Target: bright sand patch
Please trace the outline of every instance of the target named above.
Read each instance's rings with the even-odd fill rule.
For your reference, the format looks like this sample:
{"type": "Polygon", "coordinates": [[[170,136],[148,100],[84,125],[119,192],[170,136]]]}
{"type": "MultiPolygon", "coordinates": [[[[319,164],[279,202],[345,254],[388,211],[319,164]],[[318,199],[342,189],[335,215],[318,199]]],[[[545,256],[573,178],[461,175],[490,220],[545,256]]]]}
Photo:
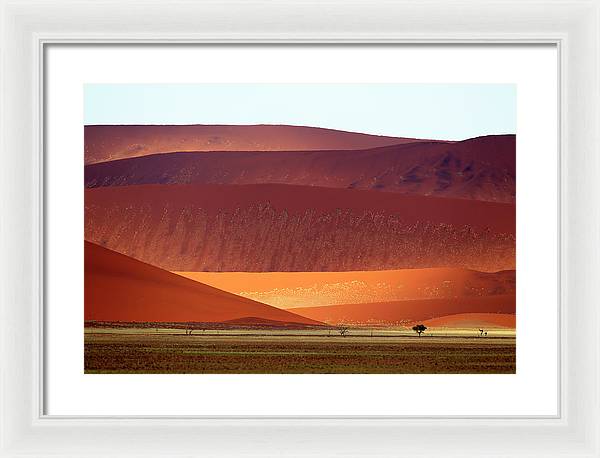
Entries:
{"type": "Polygon", "coordinates": [[[310,307],[333,305],[352,304],[461,297],[473,297],[514,294],[515,288],[515,271],[505,271],[488,273],[456,268],[429,268],[425,269],[411,269],[371,271],[323,272],[262,272],[258,273],[236,272],[173,272],[185,277],[231,293],[281,308],[310,307]]]}

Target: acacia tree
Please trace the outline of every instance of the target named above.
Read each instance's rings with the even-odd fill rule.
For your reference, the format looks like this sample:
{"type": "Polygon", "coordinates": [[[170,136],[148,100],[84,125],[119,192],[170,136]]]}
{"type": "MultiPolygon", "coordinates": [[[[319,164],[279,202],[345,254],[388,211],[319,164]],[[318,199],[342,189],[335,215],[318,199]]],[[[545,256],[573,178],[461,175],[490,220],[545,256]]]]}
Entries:
{"type": "Polygon", "coordinates": [[[420,338],[421,334],[428,328],[426,326],[422,324],[419,324],[412,327],[412,330],[416,332],[420,338]]]}
{"type": "Polygon", "coordinates": [[[338,332],[339,332],[341,336],[345,337],[345,336],[349,331],[348,327],[344,325],[340,325],[339,327],[338,325],[338,332]]]}

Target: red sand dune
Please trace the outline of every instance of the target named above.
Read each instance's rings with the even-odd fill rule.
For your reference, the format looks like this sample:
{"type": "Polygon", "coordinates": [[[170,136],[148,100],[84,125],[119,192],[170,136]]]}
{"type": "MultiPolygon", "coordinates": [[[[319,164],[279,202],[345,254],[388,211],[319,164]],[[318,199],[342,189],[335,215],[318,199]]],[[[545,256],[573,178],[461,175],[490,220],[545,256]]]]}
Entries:
{"type": "Polygon", "coordinates": [[[262,151],[360,149],[410,142],[416,142],[424,140],[381,136],[312,127],[281,125],[91,125],[85,127],[85,164],[172,151],[262,151]]]}
{"type": "Polygon", "coordinates": [[[455,143],[435,142],[409,143],[364,150],[328,151],[230,152],[174,152],[88,165],[85,170],[85,187],[149,184],[231,184],[238,185],[271,183],[355,189],[367,189],[408,194],[471,199],[502,202],[515,202],[515,176],[516,145],[514,135],[500,135],[475,138],[455,143]]]}
{"type": "Polygon", "coordinates": [[[483,271],[515,269],[515,206],[511,204],[394,194],[371,191],[280,185],[221,186],[217,185],[141,185],[135,186],[92,188],[85,191],[85,238],[114,250],[171,271],[241,271],[249,272],[383,270],[406,268],[439,267],[460,267],[483,271]]]}
{"type": "Polygon", "coordinates": [[[437,317],[462,313],[495,313],[514,314],[516,309],[516,299],[514,295],[500,295],[485,297],[472,296],[468,297],[406,301],[336,305],[316,307],[294,308],[294,312],[309,318],[331,324],[345,323],[372,324],[388,325],[427,320],[437,317]]]}
{"type": "Polygon", "coordinates": [[[516,326],[516,314],[490,313],[465,313],[459,314],[444,316],[427,320],[423,323],[430,328],[438,327],[453,328],[481,328],[485,329],[496,328],[509,328],[514,329],[516,326]]]}
{"type": "Polygon", "coordinates": [[[172,186],[150,185],[85,189],[86,204],[115,206],[124,201],[129,206],[154,204],[153,210],[162,215],[167,205],[182,206],[196,205],[209,214],[216,214],[225,209],[237,209],[265,203],[275,210],[284,210],[289,214],[303,213],[308,209],[317,213],[328,214],[333,211],[349,210],[355,212],[383,213],[393,215],[401,215],[405,221],[425,221],[460,226],[465,225],[475,228],[488,228],[496,232],[515,234],[515,206],[509,204],[430,197],[399,195],[388,193],[383,194],[375,191],[322,188],[309,186],[271,185],[261,185],[229,186],[213,185],[184,185],[172,186]]]}
{"type": "Polygon", "coordinates": [[[313,320],[282,310],[225,292],[171,273],[86,241],[85,246],[85,261],[84,320],[91,321],[154,322],[220,322],[251,317],[288,323],[319,324],[313,320]]]}
{"type": "Polygon", "coordinates": [[[340,304],[400,301],[407,300],[471,296],[486,296],[502,294],[514,294],[516,286],[516,274],[514,270],[489,273],[457,268],[428,268],[393,270],[330,272],[174,272],[186,277],[232,293],[280,308],[307,307],[340,304]]]}

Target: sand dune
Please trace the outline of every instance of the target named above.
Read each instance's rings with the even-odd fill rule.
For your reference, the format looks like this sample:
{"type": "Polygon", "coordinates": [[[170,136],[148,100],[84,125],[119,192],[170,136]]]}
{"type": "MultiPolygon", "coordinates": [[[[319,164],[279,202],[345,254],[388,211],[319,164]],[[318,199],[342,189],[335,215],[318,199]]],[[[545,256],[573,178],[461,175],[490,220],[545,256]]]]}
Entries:
{"type": "Polygon", "coordinates": [[[481,296],[515,294],[515,271],[503,271],[495,273],[487,273],[464,269],[452,268],[430,268],[424,269],[384,270],[380,271],[320,272],[175,272],[180,275],[238,295],[281,308],[306,307],[341,304],[397,301],[454,297],[481,296]]]}
{"type": "Polygon", "coordinates": [[[494,313],[515,314],[516,299],[514,294],[483,297],[468,297],[373,303],[335,305],[318,307],[294,308],[294,312],[303,316],[330,324],[347,323],[382,325],[404,324],[416,321],[422,321],[449,315],[469,313],[494,313]]]}
{"type": "Polygon", "coordinates": [[[90,241],[170,271],[262,272],[380,270],[432,267],[458,267],[484,271],[515,269],[515,206],[510,204],[454,199],[403,195],[373,191],[323,188],[306,186],[272,185],[223,186],[218,185],[142,185],[86,189],[85,194],[85,238],[90,241]]]}
{"type": "Polygon", "coordinates": [[[475,138],[455,143],[437,142],[409,143],[364,150],[326,151],[269,151],[215,152],[173,152],[88,165],[85,170],[85,183],[87,187],[151,184],[229,184],[240,185],[269,183],[355,189],[367,189],[407,194],[472,199],[502,202],[515,202],[515,168],[516,148],[514,135],[500,135],[475,138]]]}
{"type": "Polygon", "coordinates": [[[430,328],[440,327],[447,328],[467,328],[482,329],[507,328],[515,329],[516,325],[516,314],[491,313],[466,313],[444,316],[427,320],[423,323],[430,328]]]}
{"type": "Polygon", "coordinates": [[[263,151],[361,149],[409,142],[422,141],[417,139],[379,136],[321,128],[283,125],[93,125],[85,127],[85,160],[86,164],[171,151],[263,151]]]}
{"type": "Polygon", "coordinates": [[[228,293],[182,277],[141,262],[89,242],[85,242],[85,320],[139,322],[220,322],[251,317],[288,323],[317,324],[314,320],[228,293]]]}
{"type": "Polygon", "coordinates": [[[86,204],[99,205],[104,204],[117,205],[124,201],[129,205],[154,204],[155,208],[148,209],[162,214],[166,205],[196,205],[209,214],[216,214],[222,211],[258,205],[268,206],[277,211],[285,211],[289,214],[295,214],[309,210],[318,214],[346,211],[401,215],[404,220],[412,222],[423,221],[460,226],[465,225],[475,228],[484,228],[511,234],[515,234],[515,206],[509,204],[429,197],[402,195],[365,190],[332,189],[309,186],[301,186],[266,184],[262,185],[228,186],[216,185],[184,185],[170,186],[152,185],[85,189],[86,204]]]}

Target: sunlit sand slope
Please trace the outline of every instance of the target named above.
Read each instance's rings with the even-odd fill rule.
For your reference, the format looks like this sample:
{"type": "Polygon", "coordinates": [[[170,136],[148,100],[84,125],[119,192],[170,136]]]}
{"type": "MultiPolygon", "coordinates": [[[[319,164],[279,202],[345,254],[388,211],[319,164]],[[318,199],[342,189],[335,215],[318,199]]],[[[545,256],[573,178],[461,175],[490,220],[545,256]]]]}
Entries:
{"type": "Polygon", "coordinates": [[[179,276],[91,243],[85,241],[85,308],[84,317],[86,321],[163,322],[219,322],[250,317],[292,323],[317,324],[314,320],[228,293],[179,276]]]}
{"type": "Polygon", "coordinates": [[[445,316],[424,321],[425,325],[430,328],[440,327],[449,328],[468,328],[483,329],[506,328],[514,329],[516,326],[516,314],[489,313],[467,313],[445,316]]]}
{"type": "Polygon", "coordinates": [[[342,304],[397,301],[421,299],[515,294],[516,279],[514,270],[488,273],[456,268],[431,268],[427,269],[414,269],[371,271],[327,272],[267,272],[259,273],[237,272],[175,272],[180,275],[238,295],[281,308],[303,307],[342,304]]]}
{"type": "Polygon", "coordinates": [[[316,307],[294,308],[294,312],[306,317],[333,324],[346,323],[392,325],[427,320],[448,315],[467,313],[493,313],[514,314],[516,301],[514,294],[482,297],[469,297],[374,303],[351,304],[316,307]]]}

